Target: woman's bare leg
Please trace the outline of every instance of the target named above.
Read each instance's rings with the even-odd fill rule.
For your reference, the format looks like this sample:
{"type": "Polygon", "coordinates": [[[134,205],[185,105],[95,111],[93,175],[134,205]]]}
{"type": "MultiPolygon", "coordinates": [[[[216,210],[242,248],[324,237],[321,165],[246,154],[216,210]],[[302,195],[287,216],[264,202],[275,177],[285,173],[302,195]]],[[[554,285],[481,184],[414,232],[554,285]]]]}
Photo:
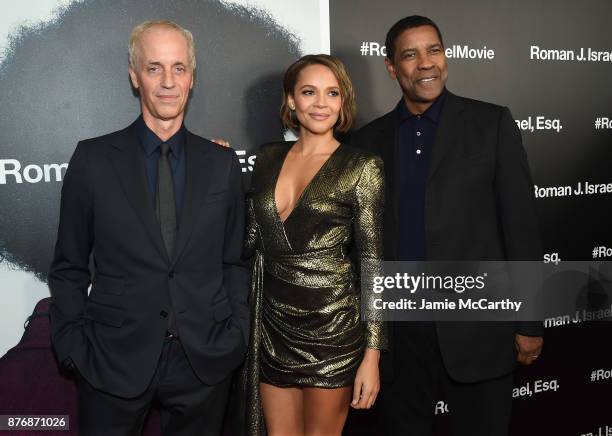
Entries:
{"type": "Polygon", "coordinates": [[[308,387],[303,389],[303,403],[305,432],[305,436],[340,436],[348,414],[353,388],[351,387],[336,388],[332,389],[308,387]]]}
{"type": "Polygon", "coordinates": [[[278,387],[265,383],[260,383],[260,391],[262,399],[262,404],[268,436],[304,436],[303,389],[291,387],[285,388],[278,387]]]}

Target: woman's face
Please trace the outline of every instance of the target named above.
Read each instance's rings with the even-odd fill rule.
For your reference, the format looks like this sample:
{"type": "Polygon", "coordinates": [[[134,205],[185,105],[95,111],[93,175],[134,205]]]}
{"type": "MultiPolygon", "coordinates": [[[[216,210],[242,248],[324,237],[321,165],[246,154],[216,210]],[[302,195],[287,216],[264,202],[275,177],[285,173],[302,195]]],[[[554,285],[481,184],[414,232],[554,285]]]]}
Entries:
{"type": "Polygon", "coordinates": [[[304,129],[309,132],[317,134],[325,134],[332,130],[337,123],[342,105],[342,99],[338,82],[333,72],[327,66],[316,64],[303,68],[299,74],[297,82],[292,95],[287,98],[290,109],[295,110],[295,114],[300,125],[300,131],[304,129]]]}

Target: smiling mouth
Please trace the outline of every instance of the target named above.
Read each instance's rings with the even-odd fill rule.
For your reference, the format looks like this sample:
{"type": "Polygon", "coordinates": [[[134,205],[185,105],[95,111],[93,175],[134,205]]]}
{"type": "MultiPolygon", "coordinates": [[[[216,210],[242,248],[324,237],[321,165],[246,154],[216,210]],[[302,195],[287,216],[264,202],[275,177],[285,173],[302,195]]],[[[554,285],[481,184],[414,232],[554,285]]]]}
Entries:
{"type": "Polygon", "coordinates": [[[311,113],[310,116],[315,119],[318,120],[324,120],[328,118],[329,118],[330,115],[328,114],[315,113],[311,113]]]}
{"type": "Polygon", "coordinates": [[[429,83],[438,79],[437,75],[436,77],[428,77],[420,79],[416,82],[421,83],[429,83]]]}

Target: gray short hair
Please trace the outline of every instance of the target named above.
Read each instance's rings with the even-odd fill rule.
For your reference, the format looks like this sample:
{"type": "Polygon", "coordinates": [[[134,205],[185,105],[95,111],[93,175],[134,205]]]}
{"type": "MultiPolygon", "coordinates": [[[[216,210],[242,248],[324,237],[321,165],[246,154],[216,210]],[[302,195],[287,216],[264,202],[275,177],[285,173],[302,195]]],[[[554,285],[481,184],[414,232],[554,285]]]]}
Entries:
{"type": "Polygon", "coordinates": [[[187,42],[191,66],[195,72],[196,66],[196,62],[194,40],[192,33],[175,22],[167,20],[158,20],[154,21],[146,21],[134,27],[131,34],[128,48],[129,54],[129,65],[132,69],[136,68],[138,53],[138,46],[142,33],[153,27],[163,27],[175,30],[181,33],[185,38],[187,42]]]}

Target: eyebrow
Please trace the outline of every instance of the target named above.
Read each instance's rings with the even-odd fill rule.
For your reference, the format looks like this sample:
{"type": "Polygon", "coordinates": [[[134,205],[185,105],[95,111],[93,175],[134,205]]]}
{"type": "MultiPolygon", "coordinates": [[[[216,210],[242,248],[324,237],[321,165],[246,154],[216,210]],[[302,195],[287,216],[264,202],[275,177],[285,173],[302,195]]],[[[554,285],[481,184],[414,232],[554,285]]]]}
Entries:
{"type": "MultiPolygon", "coordinates": [[[[163,64],[159,61],[150,61],[146,64],[149,65],[154,65],[163,66],[163,64]]],[[[184,66],[187,65],[187,64],[181,61],[178,61],[171,65],[174,66],[180,65],[184,66]]]]}
{"type": "MultiPolygon", "coordinates": [[[[435,43],[427,46],[426,49],[438,48],[442,48],[442,44],[440,43],[435,43]]],[[[417,51],[418,49],[413,47],[409,47],[401,51],[400,53],[413,52],[417,51]]]]}
{"type": "MultiPolygon", "coordinates": [[[[316,88],[318,88],[314,85],[306,84],[299,88],[300,90],[307,87],[316,88]]],[[[340,88],[339,84],[338,86],[333,86],[325,88],[327,89],[340,89],[340,88]]]]}

